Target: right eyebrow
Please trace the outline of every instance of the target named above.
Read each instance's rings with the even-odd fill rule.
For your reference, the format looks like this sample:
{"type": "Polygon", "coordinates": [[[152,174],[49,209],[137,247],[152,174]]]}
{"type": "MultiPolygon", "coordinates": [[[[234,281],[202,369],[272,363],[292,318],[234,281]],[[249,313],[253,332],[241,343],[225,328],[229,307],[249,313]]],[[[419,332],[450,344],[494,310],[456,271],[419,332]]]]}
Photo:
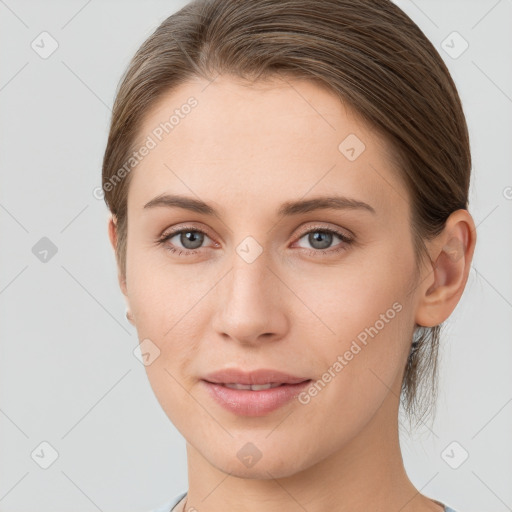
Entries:
{"type": "MultiPolygon", "coordinates": [[[[293,216],[321,209],[333,209],[337,210],[352,209],[357,209],[376,214],[375,209],[365,202],[351,198],[336,195],[319,197],[306,200],[289,201],[282,204],[278,211],[278,216],[293,216]]],[[[201,200],[185,196],[165,194],[156,197],[144,205],[144,208],[166,207],[169,208],[180,208],[184,209],[205,215],[218,216],[218,212],[210,205],[201,200]]]]}

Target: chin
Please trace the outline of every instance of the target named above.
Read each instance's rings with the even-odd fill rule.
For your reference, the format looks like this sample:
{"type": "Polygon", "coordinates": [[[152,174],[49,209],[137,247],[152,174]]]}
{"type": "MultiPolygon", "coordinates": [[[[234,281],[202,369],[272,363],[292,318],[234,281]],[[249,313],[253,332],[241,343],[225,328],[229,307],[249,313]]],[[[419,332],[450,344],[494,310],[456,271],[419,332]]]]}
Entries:
{"type": "Polygon", "coordinates": [[[307,467],[315,463],[307,464],[306,460],[298,459],[300,455],[307,455],[303,452],[301,453],[293,447],[291,443],[283,446],[283,442],[276,437],[274,444],[271,439],[263,439],[268,434],[263,434],[261,440],[256,436],[241,436],[237,439],[233,438],[223,443],[217,443],[213,446],[209,444],[204,446],[196,445],[204,458],[213,466],[224,473],[238,478],[267,480],[275,478],[285,478],[291,476],[300,471],[303,466],[307,467]]]}
{"type": "Polygon", "coordinates": [[[217,459],[210,460],[211,464],[224,473],[237,478],[261,480],[269,480],[277,478],[284,478],[292,476],[300,470],[297,466],[296,462],[289,459],[283,466],[283,461],[275,458],[263,460],[263,456],[253,467],[245,467],[237,458],[233,459],[225,459],[221,460],[217,459]]]}

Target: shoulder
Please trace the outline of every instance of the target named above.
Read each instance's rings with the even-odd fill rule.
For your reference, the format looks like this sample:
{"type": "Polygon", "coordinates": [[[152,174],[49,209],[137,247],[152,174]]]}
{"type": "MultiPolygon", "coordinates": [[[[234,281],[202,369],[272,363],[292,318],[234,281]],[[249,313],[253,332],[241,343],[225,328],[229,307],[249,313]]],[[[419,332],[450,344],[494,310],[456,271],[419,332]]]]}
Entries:
{"type": "Polygon", "coordinates": [[[456,512],[455,510],[448,506],[445,506],[445,512],[456,512]]]}
{"type": "Polygon", "coordinates": [[[168,501],[158,507],[146,512],[171,512],[174,507],[185,497],[187,493],[183,492],[168,501]]]}

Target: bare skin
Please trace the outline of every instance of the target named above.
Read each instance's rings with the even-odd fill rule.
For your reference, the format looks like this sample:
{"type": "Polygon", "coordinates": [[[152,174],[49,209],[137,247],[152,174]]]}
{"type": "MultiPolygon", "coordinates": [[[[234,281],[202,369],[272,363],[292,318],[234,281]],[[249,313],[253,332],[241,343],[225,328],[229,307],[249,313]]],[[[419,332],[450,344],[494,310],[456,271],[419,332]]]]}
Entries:
{"type": "MultiPolygon", "coordinates": [[[[132,171],[128,200],[128,235],[126,276],[119,270],[119,280],[140,339],[150,338],[161,353],[146,369],[150,383],[166,414],[187,441],[189,491],[183,510],[260,512],[325,511],[439,512],[442,505],[418,492],[404,471],[398,436],[398,396],[415,324],[433,327],[447,319],[457,305],[467,281],[476,240],[474,220],[465,209],[452,213],[442,234],[428,245],[431,260],[416,274],[410,222],[410,201],[384,141],[331,93],[310,82],[287,79],[249,84],[223,74],[210,84],[198,78],[170,92],[148,113],[138,139],[142,141],[192,95],[199,103],[132,171]],[[295,400],[262,417],[242,417],[219,406],[205,391],[200,380],[211,371],[226,368],[274,368],[317,381],[364,329],[374,325],[396,303],[402,307],[307,405],[295,400]],[[285,217],[276,214],[282,203],[336,195],[365,202],[373,208],[321,209],[285,217]],[[217,210],[218,216],[163,206],[143,208],[149,201],[162,194],[177,194],[206,202],[217,210]],[[193,253],[178,255],[168,248],[192,251],[179,233],[161,245],[156,242],[172,228],[205,231],[203,244],[193,253]],[[324,254],[310,233],[333,228],[355,240],[348,244],[335,234],[324,254]],[[353,162],[337,147],[351,133],[366,145],[364,150],[353,162]],[[249,236],[259,243],[262,253],[249,264],[236,249],[249,236]],[[249,468],[236,455],[249,442],[256,446],[262,458],[249,468]]],[[[109,237],[116,248],[116,219],[109,219],[109,237]]]]}

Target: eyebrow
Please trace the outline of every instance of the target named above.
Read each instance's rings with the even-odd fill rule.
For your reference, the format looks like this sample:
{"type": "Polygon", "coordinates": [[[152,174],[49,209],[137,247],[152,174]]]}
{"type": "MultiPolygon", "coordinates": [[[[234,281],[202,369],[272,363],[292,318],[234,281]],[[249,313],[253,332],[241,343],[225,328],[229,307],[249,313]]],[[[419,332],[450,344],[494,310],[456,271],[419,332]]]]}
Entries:
{"type": "MultiPolygon", "coordinates": [[[[365,202],[342,196],[337,195],[320,197],[304,200],[289,201],[282,204],[278,211],[278,216],[292,216],[323,209],[346,210],[353,210],[354,209],[366,211],[376,214],[375,209],[365,202]]],[[[156,197],[144,205],[144,208],[166,207],[169,208],[180,208],[201,214],[206,215],[218,216],[218,213],[213,207],[202,201],[191,197],[177,195],[163,194],[156,197]]]]}

